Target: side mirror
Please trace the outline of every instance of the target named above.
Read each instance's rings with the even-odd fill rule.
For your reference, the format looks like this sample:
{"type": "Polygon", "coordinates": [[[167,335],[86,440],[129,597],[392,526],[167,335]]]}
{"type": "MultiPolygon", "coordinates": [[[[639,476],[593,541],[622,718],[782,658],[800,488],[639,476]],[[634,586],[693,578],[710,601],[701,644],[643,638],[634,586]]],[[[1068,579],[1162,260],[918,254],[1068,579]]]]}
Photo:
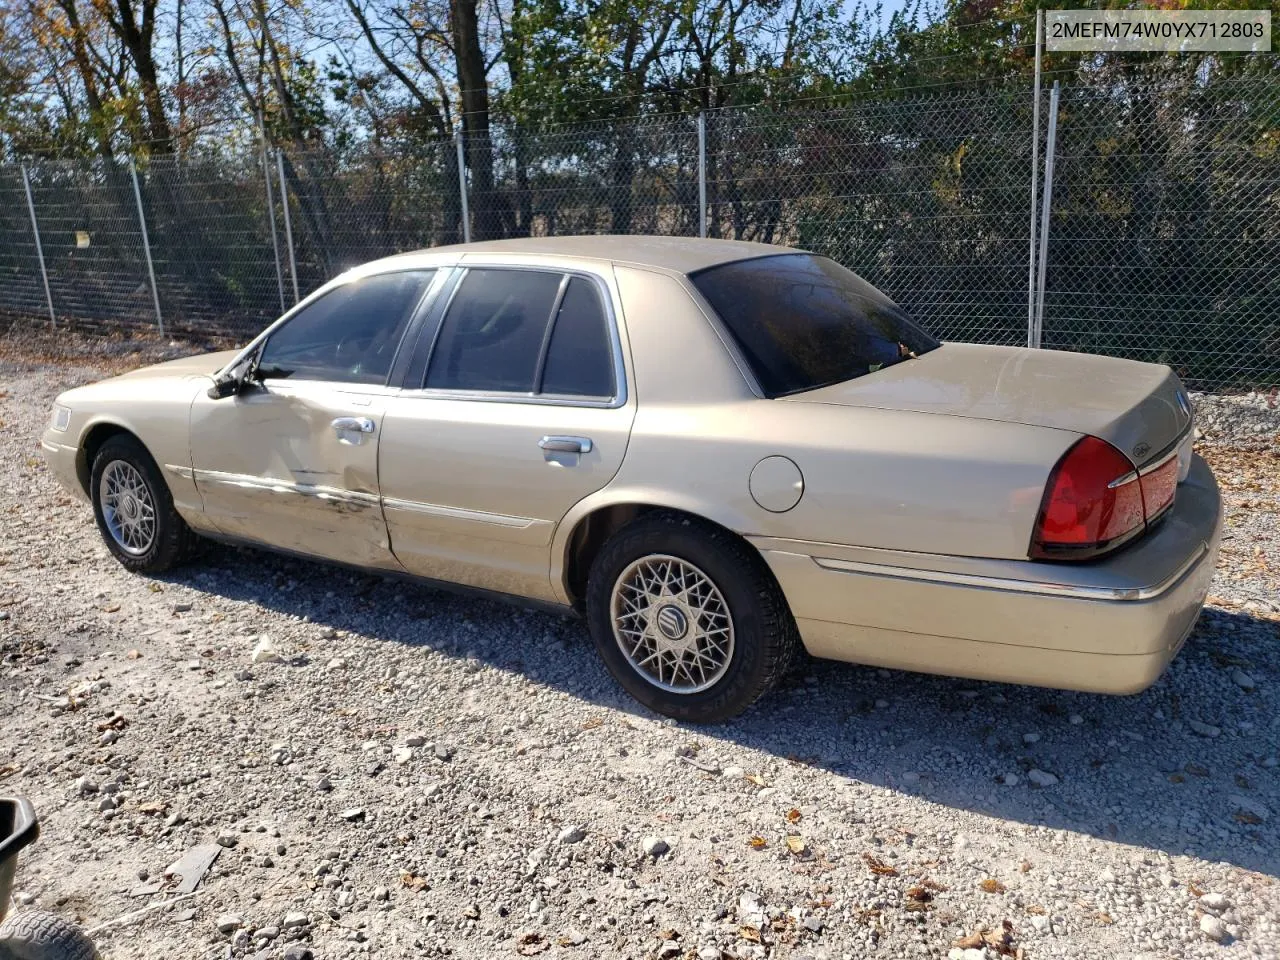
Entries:
{"type": "Polygon", "coordinates": [[[215,380],[212,386],[208,389],[207,394],[212,400],[222,399],[240,393],[242,384],[239,378],[232,376],[215,380]]]}

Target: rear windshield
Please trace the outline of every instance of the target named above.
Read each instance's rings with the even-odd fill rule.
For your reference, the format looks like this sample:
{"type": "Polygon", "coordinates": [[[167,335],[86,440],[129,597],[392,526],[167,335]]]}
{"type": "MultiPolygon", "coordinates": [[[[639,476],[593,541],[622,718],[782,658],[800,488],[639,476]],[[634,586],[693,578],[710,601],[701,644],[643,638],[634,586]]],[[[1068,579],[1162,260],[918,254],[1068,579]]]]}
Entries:
{"type": "Polygon", "coordinates": [[[692,281],[726,325],[768,397],[783,396],[859,377],[937,348],[941,344],[915,324],[895,303],[867,282],[830,259],[807,254],[788,254],[727,263],[691,275],[692,281]]]}

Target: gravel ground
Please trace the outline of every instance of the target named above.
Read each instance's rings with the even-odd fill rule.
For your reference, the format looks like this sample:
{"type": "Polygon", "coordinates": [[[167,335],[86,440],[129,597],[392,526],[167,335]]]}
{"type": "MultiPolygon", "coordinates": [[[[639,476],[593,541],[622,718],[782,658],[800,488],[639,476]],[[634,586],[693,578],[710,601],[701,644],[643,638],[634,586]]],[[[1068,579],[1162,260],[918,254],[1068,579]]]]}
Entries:
{"type": "Polygon", "coordinates": [[[581,623],[253,551],[213,547],[201,563],[156,580],[126,574],[101,545],[88,507],[64,495],[43,467],[37,440],[57,391],[171,349],[118,344],[34,356],[0,340],[0,700],[0,789],[29,795],[43,818],[42,838],[21,860],[16,898],[95,926],[103,957],[422,957],[699,958],[1025,957],[1036,958],[1280,956],[1280,588],[1280,418],[1273,395],[1200,397],[1203,443],[1228,498],[1228,532],[1209,610],[1169,673],[1142,696],[1111,698],[811,662],[735,724],[692,729],[647,714],[621,695],[593,654],[581,623]],[[186,851],[217,844],[220,854],[194,894],[182,900],[164,874],[186,851]]]}

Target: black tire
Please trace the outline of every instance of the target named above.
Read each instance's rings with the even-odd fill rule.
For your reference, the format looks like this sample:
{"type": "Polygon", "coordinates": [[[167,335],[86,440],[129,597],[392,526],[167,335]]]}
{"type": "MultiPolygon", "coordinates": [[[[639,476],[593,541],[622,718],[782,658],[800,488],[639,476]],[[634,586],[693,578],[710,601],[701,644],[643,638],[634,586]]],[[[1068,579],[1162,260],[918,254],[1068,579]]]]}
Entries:
{"type": "Polygon", "coordinates": [[[790,669],[800,645],[796,626],[782,592],[759,554],[737,536],[713,524],[685,515],[663,511],[644,515],[622,528],[606,542],[591,567],[586,594],[587,621],[596,649],[613,676],[635,699],[656,712],[685,722],[719,723],[737,716],[766,692],[790,669]],[[724,673],[705,689],[684,694],[657,686],[630,663],[615,636],[612,606],[615,583],[633,563],[653,554],[674,557],[693,565],[711,581],[726,603],[733,628],[733,649],[724,673]]]}
{"type": "Polygon", "coordinates": [[[97,960],[98,953],[92,941],[79,927],[57,915],[31,910],[15,914],[0,924],[0,960],[97,960]]]}
{"type": "Polygon", "coordinates": [[[183,562],[197,551],[199,540],[174,508],[171,493],[155,462],[142,444],[131,435],[118,434],[105,441],[95,455],[91,470],[90,495],[98,528],[108,548],[120,563],[133,572],[159,573],[183,562]],[[145,549],[133,552],[123,546],[109,528],[104,512],[102,478],[107,469],[117,462],[127,464],[140,475],[154,511],[154,531],[145,549]]]}

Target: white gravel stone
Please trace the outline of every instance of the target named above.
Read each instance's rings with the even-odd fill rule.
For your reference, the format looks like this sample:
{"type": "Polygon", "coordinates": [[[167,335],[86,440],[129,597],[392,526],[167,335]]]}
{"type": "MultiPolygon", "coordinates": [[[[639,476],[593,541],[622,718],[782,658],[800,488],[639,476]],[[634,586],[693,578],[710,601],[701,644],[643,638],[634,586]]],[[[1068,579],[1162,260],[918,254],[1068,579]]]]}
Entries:
{"type": "Polygon", "coordinates": [[[1232,672],[1231,676],[1234,683],[1245,691],[1251,691],[1255,689],[1256,685],[1255,681],[1251,674],[1239,668],[1235,668],[1232,672]]]}
{"type": "Polygon", "coordinates": [[[243,924],[243,920],[240,916],[233,914],[223,914],[218,917],[216,921],[216,929],[223,934],[229,934],[239,929],[243,924]]]}
{"type": "Polygon", "coordinates": [[[251,656],[251,663],[256,664],[279,662],[283,659],[270,639],[264,636],[260,638],[253,649],[251,656]]]}
{"type": "Polygon", "coordinates": [[[1231,906],[1230,900],[1223,894],[1216,892],[1210,892],[1203,895],[1199,898],[1199,903],[1203,908],[1216,914],[1220,914],[1231,906]]]}
{"type": "Polygon", "coordinates": [[[1226,926],[1221,919],[1211,914],[1205,914],[1200,917],[1199,927],[1201,932],[1210,939],[1220,943],[1228,939],[1230,935],[1226,926]]]}
{"type": "Polygon", "coordinates": [[[557,836],[558,843],[565,845],[577,844],[586,838],[586,832],[583,827],[576,825],[570,825],[563,828],[557,836]]]}
{"type": "Polygon", "coordinates": [[[651,857],[657,857],[669,851],[669,845],[665,839],[655,836],[647,836],[642,843],[642,848],[645,854],[651,857]]]}
{"type": "Polygon", "coordinates": [[[1194,719],[1190,719],[1186,722],[1192,731],[1201,736],[1209,738],[1216,738],[1221,734],[1221,730],[1218,726],[1206,723],[1194,719]]]}
{"type": "Polygon", "coordinates": [[[1044,771],[1037,768],[1032,768],[1027,775],[1029,780],[1038,786],[1042,787],[1046,787],[1054,785],[1058,783],[1059,779],[1055,774],[1044,771]]]}

